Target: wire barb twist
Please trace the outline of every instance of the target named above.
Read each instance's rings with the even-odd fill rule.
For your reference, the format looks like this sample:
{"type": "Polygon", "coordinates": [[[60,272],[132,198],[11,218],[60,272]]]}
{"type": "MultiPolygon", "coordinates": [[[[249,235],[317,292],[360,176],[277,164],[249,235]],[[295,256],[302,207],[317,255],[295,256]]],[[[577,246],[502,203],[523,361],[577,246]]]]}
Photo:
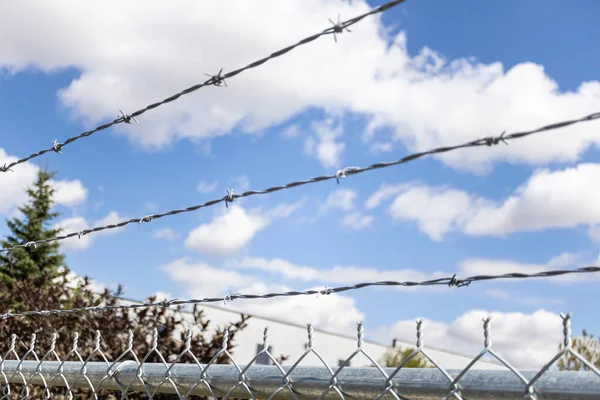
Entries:
{"type": "MultiPolygon", "coordinates": [[[[531,274],[519,273],[511,273],[499,275],[478,275],[469,277],[463,280],[456,279],[456,275],[448,277],[434,279],[417,282],[413,281],[382,281],[357,283],[353,285],[329,288],[319,290],[315,289],[299,291],[275,292],[264,294],[229,293],[223,297],[210,297],[198,299],[189,299],[185,300],[175,299],[125,305],[97,306],[67,309],[39,310],[34,310],[17,313],[8,312],[0,315],[0,319],[29,316],[44,316],[60,314],[69,314],[89,312],[101,312],[121,310],[180,305],[187,305],[222,302],[226,304],[238,299],[252,300],[257,299],[267,299],[279,297],[314,296],[326,294],[328,295],[362,289],[375,286],[391,287],[440,286],[447,286],[452,282],[462,282],[456,287],[462,287],[474,282],[493,280],[512,279],[547,278],[570,274],[595,273],[600,272],[600,266],[589,266],[575,269],[549,270],[531,274]]],[[[570,322],[568,328],[570,333],[570,322]]]]}
{"type": "MultiPolygon", "coordinates": [[[[87,137],[121,123],[131,124],[133,121],[138,122],[136,117],[165,104],[173,102],[183,96],[194,92],[204,87],[226,85],[225,80],[240,74],[247,70],[259,67],[270,60],[280,57],[293,50],[316,40],[325,35],[334,34],[335,41],[337,42],[336,34],[340,33],[344,30],[349,31],[348,27],[357,23],[366,17],[384,12],[402,3],[407,0],[392,0],[365,13],[343,22],[338,19],[337,23],[332,22],[334,26],[300,40],[296,43],[274,52],[263,58],[250,63],[245,66],[223,74],[221,69],[217,75],[208,75],[210,79],[202,83],[196,84],[156,103],[151,104],[130,114],[126,114],[121,110],[117,119],[99,126],[93,129],[69,138],[60,146],[61,148],[83,138],[87,137]]],[[[52,147],[39,151],[28,156],[7,164],[0,168],[0,172],[8,172],[10,168],[33,159],[41,156],[48,152],[56,151],[53,145],[52,147]]]]}
{"type": "MultiPolygon", "coordinates": [[[[184,213],[191,212],[224,202],[227,208],[235,199],[257,195],[264,195],[305,185],[335,179],[339,184],[339,179],[352,175],[374,170],[382,169],[407,163],[426,156],[440,154],[461,149],[488,146],[489,140],[493,143],[522,138],[535,134],[572,125],[577,123],[593,121],[600,118],[600,112],[577,119],[555,123],[529,131],[517,132],[507,135],[502,134],[499,138],[481,139],[453,146],[440,147],[406,156],[391,162],[382,162],[363,167],[347,167],[331,175],[318,176],[307,180],[291,182],[280,186],[275,186],[262,190],[250,190],[240,194],[234,194],[233,189],[228,189],[226,196],[189,207],[120,222],[120,223],[90,228],[86,233],[91,233],[111,229],[121,228],[132,223],[139,223],[148,219],[152,220],[184,213]]],[[[80,232],[74,232],[60,236],[36,241],[37,244],[47,243],[80,235],[80,232]]],[[[0,249],[0,253],[27,246],[23,244],[7,248],[0,249]]],[[[468,282],[456,282],[451,285],[468,285],[468,282]]]]}

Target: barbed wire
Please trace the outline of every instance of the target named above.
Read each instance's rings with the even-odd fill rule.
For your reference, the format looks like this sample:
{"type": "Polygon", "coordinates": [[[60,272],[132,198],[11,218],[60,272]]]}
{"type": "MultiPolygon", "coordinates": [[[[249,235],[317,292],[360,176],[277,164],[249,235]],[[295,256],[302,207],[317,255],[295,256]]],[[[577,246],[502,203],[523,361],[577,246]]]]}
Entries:
{"type": "Polygon", "coordinates": [[[508,145],[507,141],[525,137],[535,134],[564,127],[582,122],[588,122],[600,118],[600,112],[578,119],[558,122],[532,130],[513,133],[506,135],[505,132],[496,137],[488,137],[453,146],[440,147],[430,150],[411,154],[395,161],[376,163],[363,168],[359,167],[347,167],[331,175],[325,175],[306,180],[292,182],[284,185],[271,187],[263,190],[252,190],[236,195],[232,189],[228,189],[226,196],[189,207],[127,220],[115,224],[111,224],[41,240],[33,241],[7,248],[0,249],[0,254],[14,250],[18,248],[33,247],[38,245],[71,238],[76,236],[80,238],[91,233],[111,229],[120,228],[133,223],[151,222],[156,219],[194,211],[224,202],[227,207],[236,199],[257,195],[267,194],[309,184],[335,179],[339,185],[339,179],[364,172],[403,164],[430,155],[443,153],[465,148],[496,145],[502,142],[508,145]]]}
{"type": "Polygon", "coordinates": [[[337,23],[329,19],[333,26],[326,29],[321,32],[305,38],[294,44],[277,51],[268,56],[253,62],[245,66],[229,72],[222,74],[223,68],[215,75],[206,74],[211,77],[204,82],[190,87],[161,101],[149,105],[130,114],[126,114],[120,111],[121,116],[111,122],[99,126],[93,129],[69,138],[60,144],[55,138],[51,147],[37,152],[13,162],[0,166],[0,172],[4,172],[11,171],[12,167],[38,157],[49,152],[54,152],[61,154],[62,148],[78,140],[92,135],[115,125],[122,123],[128,123],[137,122],[136,118],[146,112],[176,100],[183,96],[194,92],[204,87],[211,86],[221,87],[224,83],[226,85],[225,80],[233,77],[247,70],[255,68],[263,64],[272,59],[280,57],[296,48],[314,41],[325,35],[334,35],[335,42],[337,43],[337,34],[341,34],[345,31],[350,32],[347,28],[357,23],[363,19],[369,16],[384,12],[402,3],[407,0],[393,0],[356,17],[343,22],[338,18],[337,23]]]}
{"type": "Polygon", "coordinates": [[[472,283],[492,280],[513,279],[549,278],[563,275],[595,273],[600,271],[600,266],[587,266],[575,269],[559,269],[543,271],[529,274],[516,272],[496,275],[477,275],[462,279],[455,274],[450,277],[445,277],[416,282],[417,281],[387,281],[365,282],[346,286],[298,291],[275,292],[264,294],[254,294],[230,293],[223,297],[210,297],[199,299],[180,300],[176,299],[123,305],[103,306],[96,306],[68,309],[59,309],[32,311],[28,311],[20,313],[8,313],[0,314],[0,320],[17,317],[44,316],[59,314],[71,314],[89,312],[99,312],[157,307],[163,307],[167,308],[172,306],[222,302],[226,304],[238,299],[244,299],[248,300],[317,295],[327,295],[357,290],[374,286],[397,287],[434,286],[463,287],[468,286],[472,283]]]}

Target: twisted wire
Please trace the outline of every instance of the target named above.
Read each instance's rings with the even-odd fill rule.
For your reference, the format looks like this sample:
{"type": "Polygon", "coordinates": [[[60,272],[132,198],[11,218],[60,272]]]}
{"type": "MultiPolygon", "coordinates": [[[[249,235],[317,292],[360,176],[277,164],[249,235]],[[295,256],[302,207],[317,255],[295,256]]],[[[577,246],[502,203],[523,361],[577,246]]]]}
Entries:
{"type": "Polygon", "coordinates": [[[121,117],[90,130],[69,138],[62,143],[59,143],[55,140],[52,147],[47,148],[13,162],[0,166],[0,172],[6,172],[16,165],[23,163],[49,152],[61,153],[61,149],[70,144],[78,140],[92,135],[115,125],[122,123],[129,123],[137,117],[151,110],[176,100],[183,96],[194,92],[206,86],[221,86],[226,80],[235,76],[247,70],[255,68],[275,58],[280,57],[296,48],[314,41],[325,35],[335,35],[341,33],[350,26],[355,24],[369,16],[381,13],[405,1],[406,0],[393,0],[356,17],[342,22],[339,21],[321,32],[305,38],[294,44],[279,50],[263,58],[235,70],[222,74],[222,70],[216,75],[212,75],[209,79],[202,83],[190,87],[161,101],[151,104],[128,115],[121,112],[121,117]]]}
{"type": "Polygon", "coordinates": [[[194,211],[224,202],[227,206],[236,199],[257,195],[262,195],[314,183],[335,179],[339,182],[340,178],[365,172],[403,164],[430,155],[439,154],[461,149],[495,145],[509,141],[583,122],[589,122],[600,118],[600,111],[582,118],[554,123],[533,130],[517,132],[506,135],[504,131],[500,136],[482,138],[458,145],[441,147],[426,151],[414,153],[394,161],[376,163],[363,168],[359,167],[348,167],[338,171],[334,174],[321,176],[306,180],[292,182],[279,186],[275,186],[262,190],[252,190],[236,195],[232,190],[228,190],[226,196],[197,205],[132,219],[113,224],[96,227],[78,232],[73,232],[51,238],[24,243],[8,248],[0,249],[0,253],[8,252],[18,248],[29,247],[61,240],[76,236],[80,237],[92,233],[105,230],[120,228],[133,223],[151,222],[156,219],[194,211]]]}
{"type": "Polygon", "coordinates": [[[295,399],[324,399],[330,393],[341,399],[363,398],[407,400],[411,398],[428,399],[436,398],[453,399],[489,398],[488,394],[493,392],[495,398],[518,398],[533,400],[545,398],[596,399],[600,389],[600,370],[594,365],[597,357],[572,345],[572,313],[560,314],[564,345],[547,363],[526,372],[513,364],[507,354],[503,356],[492,343],[492,316],[483,316],[483,349],[475,356],[448,352],[425,344],[423,324],[428,325],[422,318],[415,321],[416,346],[395,365],[380,364],[373,355],[375,348],[364,346],[365,327],[362,321],[357,322],[355,333],[357,341],[349,356],[345,350],[325,358],[319,349],[317,335],[311,323],[306,324],[305,350],[284,367],[284,359],[274,358],[269,342],[271,331],[267,325],[262,333],[262,348],[248,361],[247,357],[235,359],[231,351],[229,328],[224,328],[220,349],[202,364],[192,350],[193,326],[185,330],[183,348],[160,348],[158,328],[152,328],[150,348],[134,348],[134,338],[148,344],[149,335],[127,331],[127,347],[114,353],[103,351],[101,342],[111,340],[113,332],[103,338],[97,329],[92,350],[80,351],[78,332],[74,332],[71,350],[61,357],[56,350],[57,332],[52,333],[50,347],[46,352],[36,333],[32,334],[28,343],[11,334],[8,351],[0,359],[0,384],[5,398],[81,398],[83,394],[79,389],[84,389],[88,398],[111,398],[121,392],[121,398],[163,398],[162,394],[173,394],[180,398],[198,397],[223,398],[279,398],[280,391],[295,399]],[[551,370],[556,361],[565,356],[580,362],[585,371],[560,372],[551,370]],[[407,364],[418,357],[427,363],[426,368],[410,369],[407,364]],[[489,366],[505,366],[500,371],[474,367],[482,360],[489,366]],[[350,366],[358,355],[370,363],[363,366],[350,366]],[[327,361],[340,356],[339,366],[333,369],[327,361]],[[302,363],[309,355],[314,357],[309,366],[302,363]],[[217,361],[224,358],[226,362],[217,366],[217,361]],[[486,355],[494,358],[489,361],[482,359],[486,355]],[[24,354],[19,356],[24,345],[26,349],[24,354]],[[444,363],[439,362],[445,352],[444,363]],[[465,359],[471,361],[465,366],[465,359]]]}
{"type": "Polygon", "coordinates": [[[315,289],[298,291],[275,292],[264,294],[252,294],[234,293],[221,297],[210,297],[199,299],[191,299],[185,300],[175,299],[152,302],[147,302],[124,305],[86,307],[67,309],[35,310],[18,313],[12,313],[8,312],[0,315],[1,320],[18,317],[45,316],[59,314],[71,314],[89,312],[99,312],[157,307],[168,307],[172,306],[222,302],[226,303],[239,299],[253,300],[258,299],[267,299],[279,297],[291,297],[313,295],[327,295],[357,290],[373,286],[396,287],[435,286],[462,287],[467,286],[474,282],[508,279],[519,279],[546,278],[574,274],[584,274],[600,272],[600,266],[587,266],[575,269],[557,269],[528,274],[524,273],[511,273],[495,275],[477,275],[462,279],[458,278],[456,274],[450,277],[446,277],[421,281],[386,281],[366,282],[350,285],[328,288],[319,290],[315,289]]]}

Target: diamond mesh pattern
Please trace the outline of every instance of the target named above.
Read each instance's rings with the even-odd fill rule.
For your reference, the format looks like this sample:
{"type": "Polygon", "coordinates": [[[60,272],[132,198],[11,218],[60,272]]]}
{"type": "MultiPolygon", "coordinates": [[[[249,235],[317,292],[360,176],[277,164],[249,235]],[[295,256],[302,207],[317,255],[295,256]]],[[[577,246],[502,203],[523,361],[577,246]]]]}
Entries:
{"type": "MultiPolygon", "coordinates": [[[[423,337],[423,320],[416,321],[416,348],[396,368],[383,368],[363,347],[364,328],[362,323],[357,324],[357,347],[337,369],[331,369],[316,349],[312,324],[307,325],[308,343],[304,353],[290,366],[282,366],[269,351],[269,327],[264,330],[261,351],[246,365],[240,366],[228,349],[229,333],[224,331],[222,347],[207,364],[201,364],[191,351],[192,331],[186,333],[184,347],[180,354],[164,356],[157,349],[158,331],[154,329],[151,348],[141,358],[133,352],[134,335],[129,331],[126,349],[111,363],[101,349],[102,336],[97,331],[93,348],[85,357],[79,349],[79,335],[74,332],[70,352],[61,359],[55,350],[58,337],[56,333],[52,334],[50,348],[44,352],[36,346],[36,334],[32,334],[28,343],[20,342],[15,335],[11,335],[9,350],[0,358],[0,399],[28,399],[119,398],[124,399],[185,398],[201,396],[213,399],[226,398],[263,399],[286,398],[300,399],[347,398],[382,398],[407,399],[412,397],[425,398],[465,399],[472,398],[472,382],[463,387],[476,363],[489,354],[513,373],[505,394],[515,395],[515,384],[523,385],[517,388],[519,399],[542,399],[542,393],[535,386],[540,385],[554,393],[561,393],[561,387],[551,387],[556,382],[566,382],[554,378],[562,372],[551,371],[551,366],[568,353],[579,361],[589,370],[577,373],[579,377],[595,378],[588,388],[580,382],[592,382],[591,380],[578,381],[580,396],[571,388],[565,388],[566,398],[583,398],[597,387],[600,394],[600,370],[573,349],[571,334],[571,315],[561,315],[563,322],[563,348],[536,374],[520,372],[492,348],[490,317],[483,319],[484,348],[463,370],[451,375],[425,349],[423,337]],[[424,397],[415,391],[415,385],[408,385],[399,376],[401,371],[407,371],[406,364],[420,354],[435,367],[428,370],[442,375],[436,384],[423,380],[420,388],[440,392],[440,397],[424,397]],[[301,362],[311,353],[322,363],[323,367],[300,367],[301,362]],[[373,366],[366,368],[350,367],[350,362],[359,355],[365,357],[373,366]],[[271,366],[258,365],[257,360],[267,357],[271,366]],[[217,361],[226,358],[228,366],[217,365],[217,361]],[[553,378],[544,380],[549,373],[553,378]],[[25,351],[19,356],[21,348],[25,351]]],[[[498,380],[491,378],[497,372],[486,371],[500,392],[498,380]]]]}

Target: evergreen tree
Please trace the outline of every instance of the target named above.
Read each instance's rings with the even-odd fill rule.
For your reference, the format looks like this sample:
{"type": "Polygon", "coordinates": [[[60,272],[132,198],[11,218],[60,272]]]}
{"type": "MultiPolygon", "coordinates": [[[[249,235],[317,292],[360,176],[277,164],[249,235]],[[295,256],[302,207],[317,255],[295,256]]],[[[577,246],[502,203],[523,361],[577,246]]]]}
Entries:
{"type": "MultiPolygon", "coordinates": [[[[48,224],[60,214],[52,211],[54,188],[49,184],[55,173],[40,169],[35,182],[27,191],[29,202],[17,209],[22,213],[22,218],[16,217],[7,220],[7,225],[12,233],[6,239],[1,241],[2,248],[6,248],[24,244],[29,242],[51,238],[56,236],[60,233],[61,229],[52,229],[48,224]]],[[[65,267],[64,262],[65,256],[60,253],[60,244],[55,242],[24,247],[0,254],[0,279],[7,282],[33,277],[40,278],[43,283],[55,277],[60,267],[65,267]]]]}

